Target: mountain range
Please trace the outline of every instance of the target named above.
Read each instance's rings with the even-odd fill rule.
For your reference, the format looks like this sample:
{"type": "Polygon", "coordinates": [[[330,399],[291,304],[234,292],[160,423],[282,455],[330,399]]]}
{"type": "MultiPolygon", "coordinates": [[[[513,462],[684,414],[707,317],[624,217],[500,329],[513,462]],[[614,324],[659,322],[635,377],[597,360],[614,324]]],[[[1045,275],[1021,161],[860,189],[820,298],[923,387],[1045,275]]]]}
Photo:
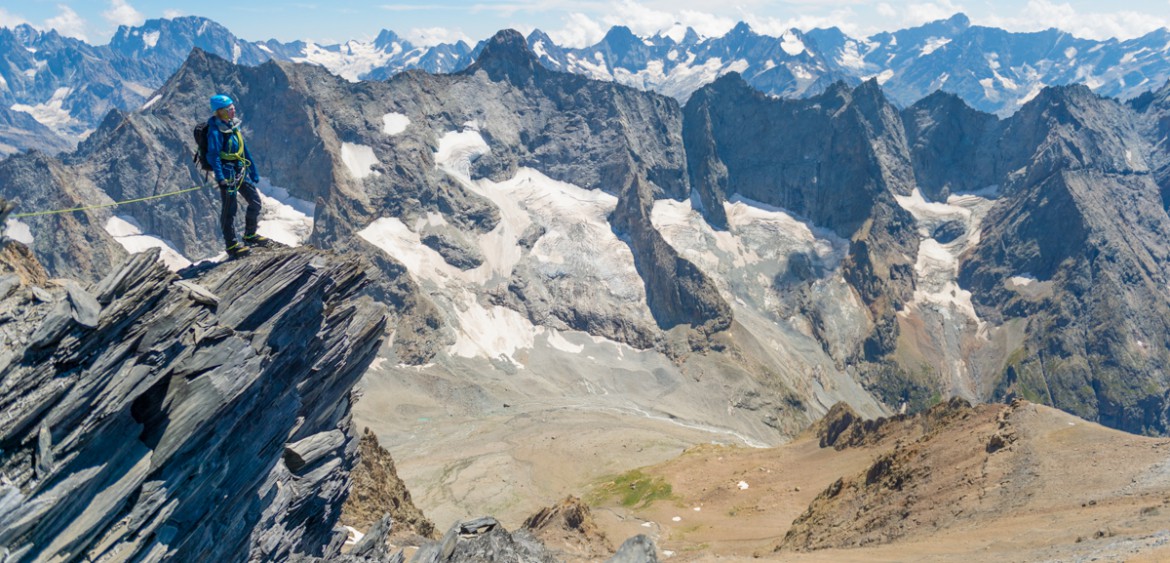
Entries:
{"type": "MultiPolygon", "coordinates": [[[[737,72],[757,90],[780,97],[806,97],[818,94],[839,80],[853,86],[875,77],[894,104],[904,108],[938,90],[955,94],[972,107],[1003,117],[1012,114],[1047,85],[1085,84],[1099,95],[1128,99],[1160,87],[1170,76],[1170,32],[1163,28],[1136,39],[1098,41],[1077,38],[1056,29],[1022,34],[973,24],[961,13],[950,18],[865,38],[853,38],[837,29],[790,30],[777,37],[759,34],[742,22],[721,37],[702,37],[692,29],[676,25],[649,37],[638,37],[625,27],[613,27],[598,44],[583,48],[562,47],[538,29],[525,39],[545,67],[660,92],[684,102],[696,89],[729,72],[737,72]]],[[[383,80],[410,68],[439,74],[464,69],[475,61],[486,42],[471,46],[463,42],[421,47],[385,29],[372,41],[353,40],[326,46],[310,42],[244,41],[213,21],[197,17],[149,20],[139,27],[120,27],[108,45],[98,46],[26,25],[0,29],[0,155],[33,148],[53,152],[70,148],[96,128],[109,109],[131,110],[141,107],[196,47],[237,63],[253,65],[269,60],[316,63],[349,80],[383,80]]]]}
{"type": "MultiPolygon", "coordinates": [[[[833,524],[885,497],[910,507],[919,491],[953,491],[952,483],[979,477],[982,494],[1031,475],[1037,444],[1013,417],[1045,416],[1044,434],[1068,436],[1069,418],[1023,405],[1026,398],[1134,434],[1170,434],[1170,125],[1170,85],[1121,101],[1079,84],[1044,87],[1008,116],[982,111],[952,92],[935,92],[903,108],[876,76],[855,85],[840,79],[800,98],[764,93],[736,70],[700,86],[685,99],[552,68],[524,35],[505,29],[473,50],[475,60],[454,73],[400,72],[384,80],[352,81],[320,65],[271,60],[256,64],[194,48],[141,107],[110,110],[74,150],[20,152],[0,161],[4,232],[0,333],[15,351],[0,358],[0,388],[16,419],[1,426],[0,541],[17,556],[88,553],[98,558],[122,545],[136,553],[333,554],[339,540],[317,513],[335,514],[357,446],[357,426],[368,426],[392,454],[417,503],[438,523],[491,512],[507,520],[532,513],[580,485],[671,458],[692,445],[711,441],[761,447],[784,443],[844,402],[849,420],[935,410],[882,461],[850,457],[848,479],[814,499],[781,549],[816,549],[884,540],[869,528],[836,538],[833,524]],[[191,129],[213,91],[234,95],[265,194],[261,233],[297,248],[225,262],[219,237],[219,198],[204,182],[191,160],[191,129]],[[970,447],[944,450],[980,466],[932,485],[917,442],[936,436],[938,416],[979,430],[969,438],[989,455],[970,457],[970,447]],[[224,483],[233,493],[226,516],[208,509],[204,488],[224,483]],[[208,444],[196,459],[213,469],[192,482],[177,452],[208,444]],[[1014,402],[974,413],[942,406],[951,397],[978,403],[1014,402]],[[99,500],[93,512],[56,500],[60,490],[99,500]],[[134,455],[104,465],[102,445],[115,442],[134,455]],[[207,418],[203,397],[228,398],[223,416],[207,418]],[[208,443],[195,431],[209,425],[221,428],[208,443]],[[236,350],[257,364],[236,369],[236,350]]],[[[1132,440],[1140,449],[1142,494],[1161,494],[1165,441],[1132,440]]],[[[872,522],[902,521],[913,514],[879,510],[872,522]]],[[[922,503],[932,521],[952,520],[922,503]]]]}

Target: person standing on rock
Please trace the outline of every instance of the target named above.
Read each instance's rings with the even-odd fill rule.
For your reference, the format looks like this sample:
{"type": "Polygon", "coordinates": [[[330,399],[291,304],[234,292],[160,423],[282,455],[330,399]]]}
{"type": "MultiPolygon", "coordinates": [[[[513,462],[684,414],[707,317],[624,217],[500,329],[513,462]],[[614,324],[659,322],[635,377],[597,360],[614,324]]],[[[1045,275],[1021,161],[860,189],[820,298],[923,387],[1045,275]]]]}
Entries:
{"type": "Polygon", "coordinates": [[[233,101],[228,95],[218,94],[210,97],[210,105],[214,115],[208,120],[206,157],[220,190],[222,206],[221,222],[227,253],[232,258],[248,253],[250,246],[268,246],[271,240],[256,233],[261,209],[261,199],[255,184],[260,180],[252,156],[245,144],[233,101]],[[237,194],[242,194],[246,203],[244,240],[237,240],[234,222],[238,207],[237,194]]]}

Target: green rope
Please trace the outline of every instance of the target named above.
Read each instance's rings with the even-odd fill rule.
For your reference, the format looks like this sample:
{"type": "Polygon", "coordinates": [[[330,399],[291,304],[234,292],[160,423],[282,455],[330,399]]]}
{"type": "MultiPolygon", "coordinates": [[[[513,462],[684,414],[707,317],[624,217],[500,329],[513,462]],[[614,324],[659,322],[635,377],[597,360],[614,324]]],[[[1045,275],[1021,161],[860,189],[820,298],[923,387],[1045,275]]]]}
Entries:
{"type": "Polygon", "coordinates": [[[11,215],[10,218],[14,219],[67,213],[119,206],[125,204],[140,202],[177,195],[202,189],[206,186],[198,186],[192,188],[140,198],[111,203],[89,206],[78,207],[66,209],[24,213],[11,215]]]}

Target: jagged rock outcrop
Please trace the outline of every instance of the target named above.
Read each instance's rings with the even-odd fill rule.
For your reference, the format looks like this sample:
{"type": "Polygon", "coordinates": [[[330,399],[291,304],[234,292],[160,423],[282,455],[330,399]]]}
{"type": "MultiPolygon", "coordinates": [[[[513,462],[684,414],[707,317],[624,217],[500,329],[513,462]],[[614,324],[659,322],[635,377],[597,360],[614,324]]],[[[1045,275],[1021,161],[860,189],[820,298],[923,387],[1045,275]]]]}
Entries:
{"type": "Polygon", "coordinates": [[[414,504],[404,482],[398,476],[394,461],[389,452],[380,446],[376,435],[367,428],[363,433],[359,445],[360,462],[351,472],[352,490],[342,509],[341,523],[359,530],[367,530],[388,516],[394,523],[389,538],[415,535],[431,539],[436,530],[435,526],[414,504]]]}
{"type": "Polygon", "coordinates": [[[455,563],[481,561],[491,561],[515,563],[526,562],[553,563],[557,560],[553,553],[527,531],[523,529],[510,533],[492,517],[482,517],[456,523],[436,542],[425,545],[416,554],[412,561],[418,563],[455,563]]]}
{"type": "Polygon", "coordinates": [[[556,505],[542,509],[525,520],[523,527],[539,539],[549,546],[564,552],[567,559],[595,560],[610,555],[614,551],[606,535],[600,531],[588,506],[580,498],[569,496],[556,505]]]}
{"type": "MultiPolygon", "coordinates": [[[[179,276],[166,270],[153,251],[135,255],[97,284],[31,278],[6,284],[1,310],[0,403],[5,414],[0,430],[0,549],[10,561],[111,557],[203,561],[283,560],[298,552],[325,555],[335,553],[344,537],[335,532],[358,445],[350,420],[351,390],[374,356],[386,331],[385,308],[357,297],[367,282],[367,267],[357,258],[306,249],[272,251],[229,263],[202,266],[179,276]]],[[[13,269],[36,270],[31,266],[9,265],[13,269]]]]}

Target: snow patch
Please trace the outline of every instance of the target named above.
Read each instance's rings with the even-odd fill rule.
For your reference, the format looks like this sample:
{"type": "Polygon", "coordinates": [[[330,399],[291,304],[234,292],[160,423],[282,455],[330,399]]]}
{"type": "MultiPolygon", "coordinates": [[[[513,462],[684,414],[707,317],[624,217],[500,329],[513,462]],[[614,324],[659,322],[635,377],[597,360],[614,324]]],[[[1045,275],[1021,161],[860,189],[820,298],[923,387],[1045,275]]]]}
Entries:
{"type": "Polygon", "coordinates": [[[546,329],[548,333],[547,341],[550,346],[555,349],[573,354],[580,354],[585,348],[584,344],[577,345],[570,342],[559,331],[552,329],[546,329]]]}
{"type": "Polygon", "coordinates": [[[1027,103],[1033,99],[1047,86],[1043,83],[1038,82],[1032,86],[1031,90],[1024,96],[1017,101],[1017,105],[1021,106],[1027,103]]]}
{"type": "Polygon", "coordinates": [[[1039,281],[1031,274],[1026,273],[1009,278],[1009,280],[1013,285],[1018,286],[1028,286],[1039,281]]]}
{"type": "Polygon", "coordinates": [[[1002,75],[997,71],[993,71],[993,74],[998,81],[1006,88],[1012,90],[1017,90],[1019,87],[1014,81],[1009,78],[1002,75]]]}
{"type": "Polygon", "coordinates": [[[315,204],[293,197],[286,189],[272,185],[263,177],[258,185],[262,203],[262,209],[257,232],[287,246],[299,246],[305,243],[311,235],[314,223],[315,204]]]}
{"type": "Polygon", "coordinates": [[[602,57],[598,53],[599,63],[595,63],[585,58],[579,58],[571,53],[567,54],[568,63],[575,73],[582,74],[598,80],[608,81],[612,81],[613,77],[609,71],[602,57]]]}
{"type": "Polygon", "coordinates": [[[153,31],[150,31],[143,34],[143,42],[146,49],[150,49],[156,47],[161,34],[161,32],[157,30],[153,31]]]}
{"type": "Polygon", "coordinates": [[[999,99],[999,94],[995,87],[995,82],[993,78],[985,78],[978,81],[983,89],[985,98],[992,101],[995,101],[999,99]]]}
{"type": "Polygon", "coordinates": [[[436,167],[448,169],[460,175],[470,177],[470,163],[481,156],[490,152],[490,148],[479,132],[473,128],[468,128],[461,132],[448,132],[439,140],[439,147],[435,155],[436,167]]]}
{"type": "Polygon", "coordinates": [[[440,284],[455,276],[454,269],[434,250],[422,244],[421,237],[396,217],[383,217],[374,221],[356,234],[403,264],[416,279],[433,281],[440,284]]]}
{"type": "Polygon", "coordinates": [[[480,304],[473,293],[465,291],[460,302],[455,302],[458,321],[456,329],[456,343],[448,350],[452,355],[469,358],[484,357],[505,361],[519,368],[524,366],[515,356],[519,350],[534,348],[537,328],[524,316],[514,310],[499,306],[485,306],[480,304]]]}
{"type": "Polygon", "coordinates": [[[352,82],[360,82],[360,77],[379,67],[384,66],[402,50],[396,43],[396,48],[389,52],[378,49],[375,44],[356,41],[349,41],[343,46],[336,46],[332,48],[326,48],[314,43],[306,43],[300,57],[291,57],[292,62],[309,63],[324,67],[332,73],[352,82]]]}
{"type": "Polygon", "coordinates": [[[730,64],[727,68],[725,72],[732,72],[743,73],[749,66],[749,62],[743,59],[739,59],[730,64]]]}
{"type": "Polygon", "coordinates": [[[63,106],[65,100],[72,92],[72,88],[63,87],[55,90],[50,100],[42,104],[35,105],[13,104],[9,109],[30,114],[34,119],[53,130],[60,131],[78,123],[63,106]]]}
{"type": "Polygon", "coordinates": [[[939,37],[932,37],[927,39],[921,49],[920,56],[927,56],[951,42],[951,38],[939,37]]]}
{"type": "MultiPolygon", "coordinates": [[[[999,187],[989,187],[978,194],[951,195],[946,202],[927,202],[916,188],[909,196],[895,196],[897,202],[914,216],[921,237],[915,269],[915,289],[913,298],[899,316],[917,315],[931,326],[941,327],[941,332],[930,336],[943,341],[957,342],[972,324],[981,332],[986,325],[979,318],[973,305],[971,292],[962,289],[958,283],[959,255],[978,244],[981,236],[981,223],[995,202],[982,196],[993,194],[999,187]],[[963,227],[963,234],[944,244],[932,237],[937,227],[950,222],[959,222],[963,227]]],[[[953,391],[958,392],[969,388],[970,380],[962,349],[952,349],[944,347],[942,351],[946,355],[947,375],[953,391]]]]}
{"type": "Polygon", "coordinates": [[[191,261],[176,251],[169,242],[154,236],[144,234],[135,220],[130,217],[112,216],[107,220],[104,229],[129,252],[133,254],[153,248],[160,248],[162,260],[170,270],[175,271],[191,265],[191,261]]]}
{"type": "Polygon", "coordinates": [[[370,176],[380,175],[380,173],[372,169],[372,167],[380,164],[371,147],[353,143],[343,142],[341,150],[341,157],[343,162],[346,166],[353,177],[360,180],[370,176]]]}
{"type": "Polygon", "coordinates": [[[392,112],[384,115],[382,119],[383,123],[383,133],[393,136],[403,133],[412,121],[404,114],[392,112]]]}
{"type": "Polygon", "coordinates": [[[780,37],[782,40],[781,47],[789,56],[796,56],[804,52],[806,48],[804,43],[790,30],[780,37]]]}
{"type": "Polygon", "coordinates": [[[532,49],[533,53],[540,57],[548,58],[548,54],[544,47],[543,40],[538,40],[533,44],[532,49]]]}
{"type": "Polygon", "coordinates": [[[860,52],[858,43],[855,41],[847,41],[844,46],[837,60],[838,64],[846,68],[859,69],[864,69],[866,64],[860,52]]]}
{"type": "Polygon", "coordinates": [[[1069,59],[1073,59],[1078,54],[1078,50],[1074,47],[1069,47],[1064,50],[1065,57],[1069,59]]]}
{"type": "Polygon", "coordinates": [[[348,532],[348,536],[345,542],[345,545],[355,545],[360,542],[361,542],[364,537],[364,534],[356,529],[347,525],[343,527],[345,527],[348,532]]]}
{"type": "Polygon", "coordinates": [[[232,45],[232,60],[233,64],[238,64],[240,58],[242,54],[242,50],[238,43],[232,45]]]}
{"type": "Polygon", "coordinates": [[[162,95],[155,95],[143,105],[140,109],[145,110],[149,108],[161,99],[162,95]]]}
{"type": "Polygon", "coordinates": [[[9,219],[6,224],[3,235],[8,238],[19,242],[28,246],[34,245],[34,238],[30,228],[27,224],[15,219],[9,219]]]}

